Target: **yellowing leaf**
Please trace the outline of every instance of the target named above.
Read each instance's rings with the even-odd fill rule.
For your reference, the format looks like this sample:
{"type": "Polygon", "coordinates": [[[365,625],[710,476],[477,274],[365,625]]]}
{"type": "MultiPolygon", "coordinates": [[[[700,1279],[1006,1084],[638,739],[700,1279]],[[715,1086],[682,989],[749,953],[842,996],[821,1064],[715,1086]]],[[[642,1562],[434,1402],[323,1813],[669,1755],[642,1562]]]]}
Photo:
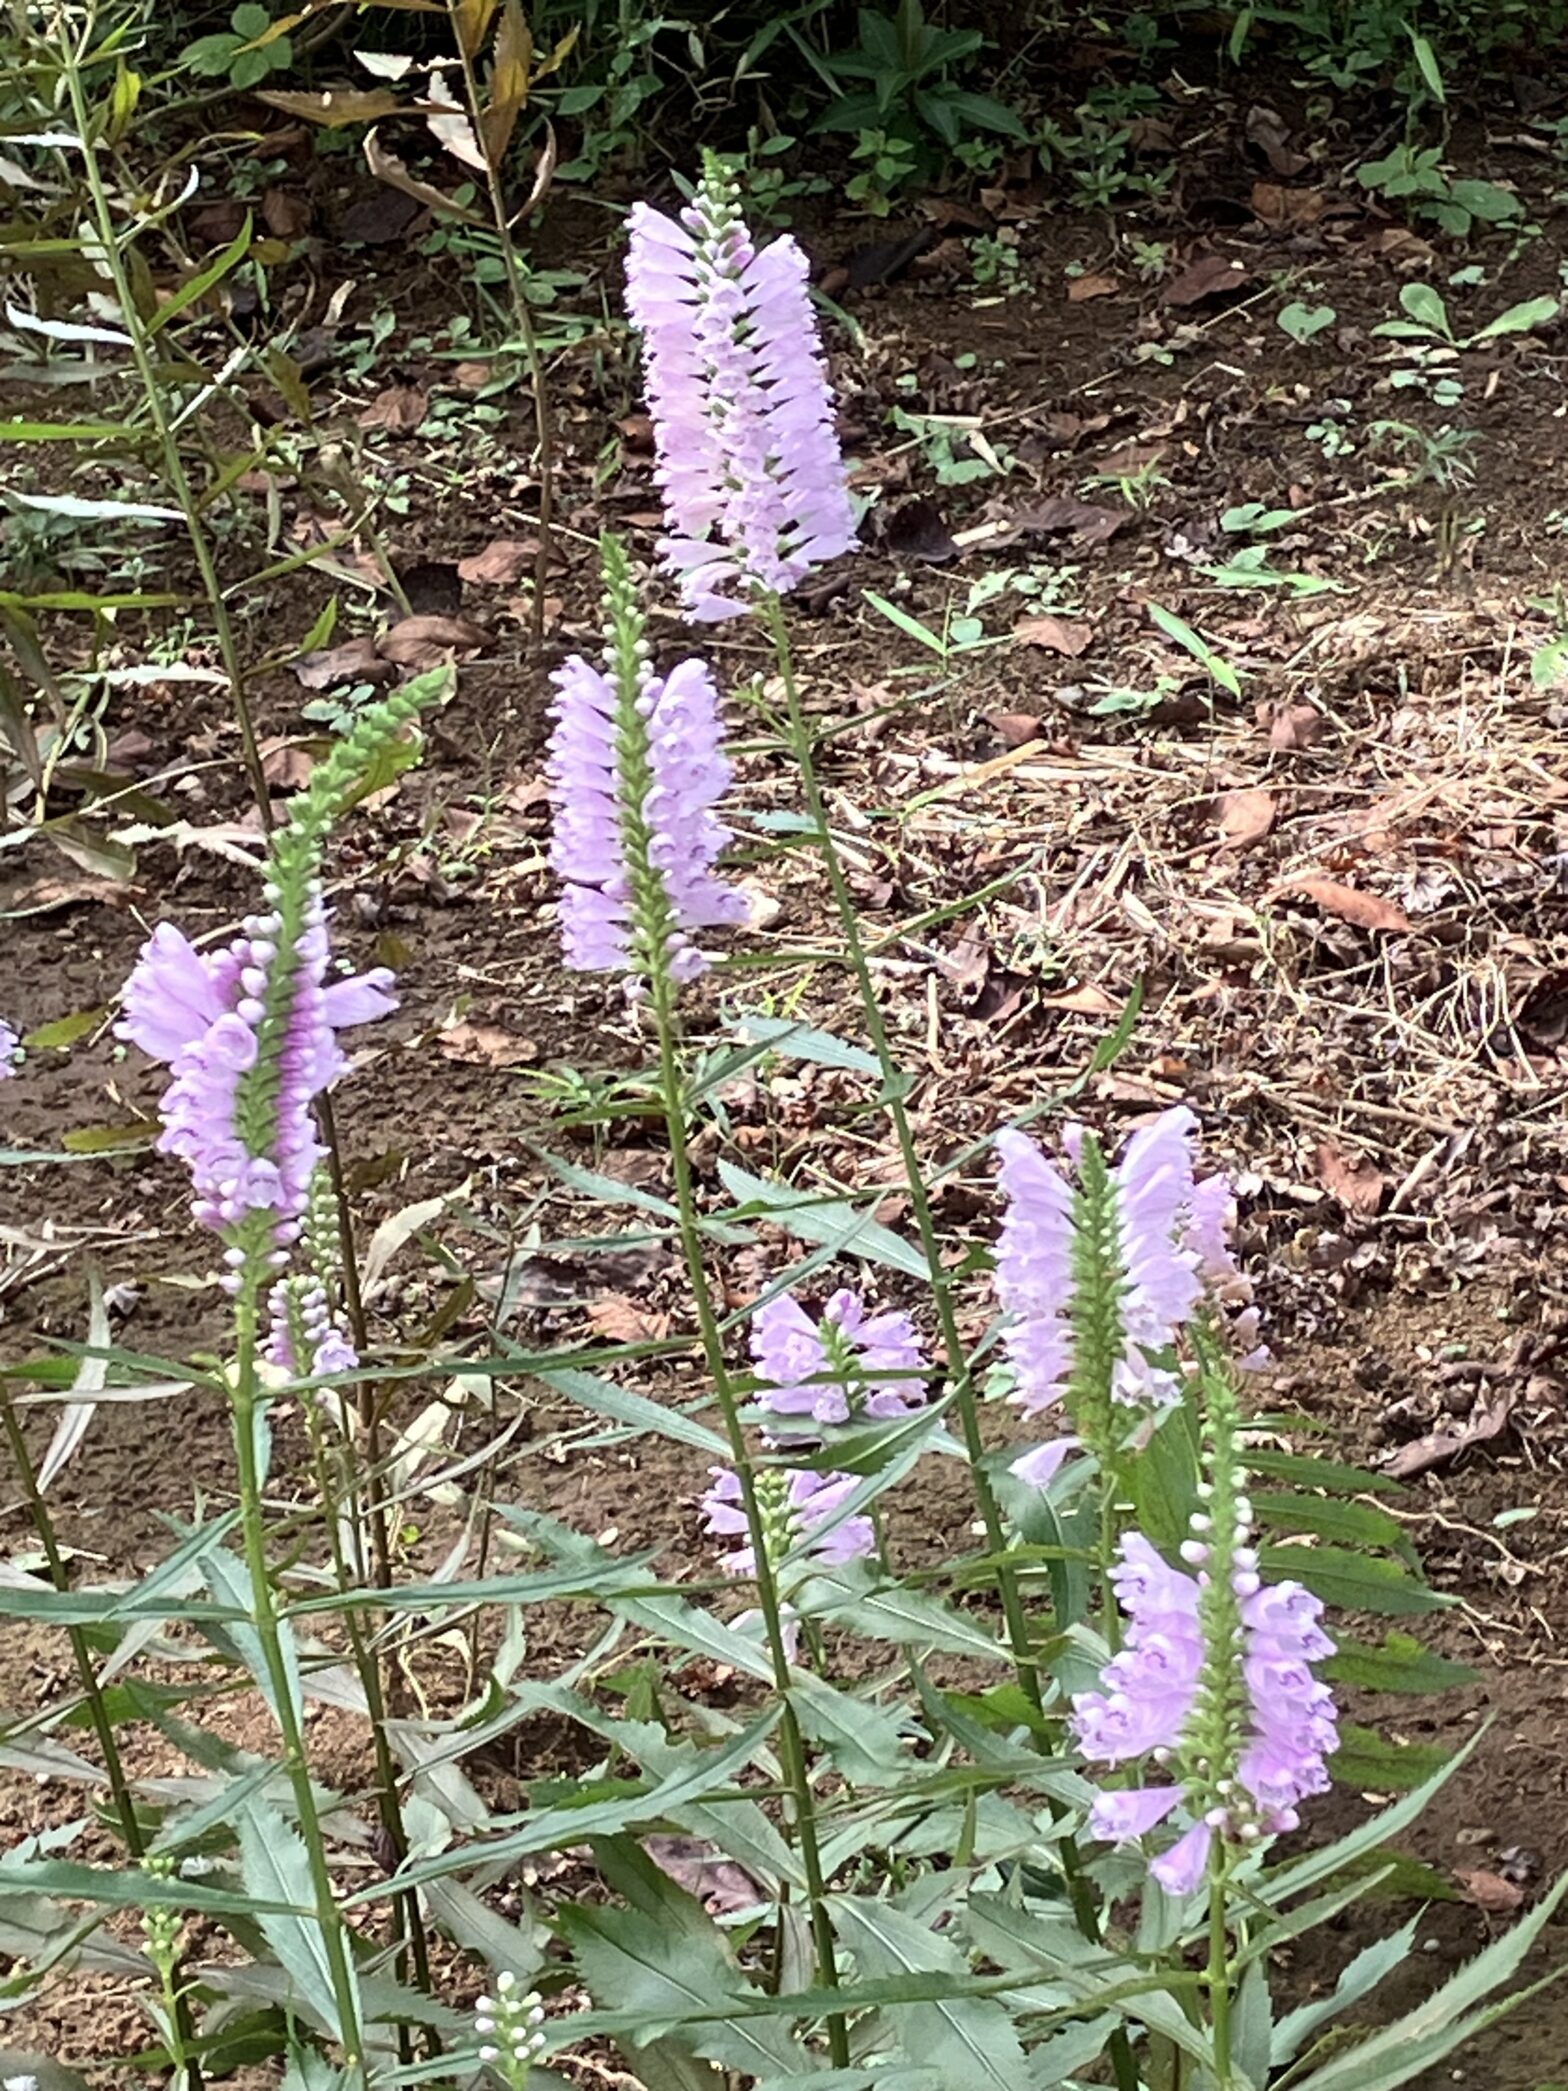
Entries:
{"type": "Polygon", "coordinates": [[[490,99],[482,120],[486,153],[491,166],[500,168],[512,138],[519,114],[530,92],[533,40],[519,0],[506,0],[496,40],[490,84],[490,99]]]}
{"type": "Polygon", "coordinates": [[[499,0],[458,0],[451,13],[460,48],[469,57],[475,57],[482,48],[499,0]]]}
{"type": "Polygon", "coordinates": [[[336,128],[362,122],[372,122],[404,110],[403,99],[387,90],[338,89],[314,92],[276,90],[256,92],[254,98],[289,114],[329,128],[336,128]]]}

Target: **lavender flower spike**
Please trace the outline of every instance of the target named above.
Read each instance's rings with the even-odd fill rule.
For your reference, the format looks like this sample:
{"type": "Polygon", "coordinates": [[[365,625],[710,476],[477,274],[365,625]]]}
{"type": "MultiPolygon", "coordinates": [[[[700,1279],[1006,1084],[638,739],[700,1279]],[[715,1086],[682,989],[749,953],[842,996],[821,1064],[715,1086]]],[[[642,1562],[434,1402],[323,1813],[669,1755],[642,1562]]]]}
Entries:
{"type": "MultiPolygon", "coordinates": [[[[871,1554],[875,1548],[875,1530],[869,1516],[835,1517],[860,1482],[855,1475],[766,1468],[757,1475],[756,1486],[762,1513],[769,1559],[775,1569],[791,1551],[801,1548],[813,1561],[830,1565],[871,1554]]],[[[748,1530],[738,1476],[731,1470],[714,1468],[713,1485],[701,1500],[706,1516],[705,1531],[718,1537],[746,1539],[748,1530]]],[[[749,1544],[743,1544],[721,1560],[725,1572],[739,1577],[755,1575],[757,1561],[749,1544]]]]}
{"type": "Polygon", "coordinates": [[[757,1310],[752,1326],[752,1355],[760,1381],[758,1404],[778,1415],[809,1417],[820,1423],[897,1419],[924,1405],[927,1393],[923,1375],[930,1370],[911,1318],[900,1311],[869,1315],[856,1293],[843,1288],[828,1299],[818,1325],[789,1293],[779,1293],[757,1310]]]}
{"type": "Polygon", "coordinates": [[[159,1106],[165,1129],[157,1145],[185,1160],[192,1174],[197,1220],[220,1230],[231,1229],[253,1212],[274,1215],[273,1238],[280,1246],[293,1242],[306,1207],[311,1174],[322,1153],[309,1107],[346,1065],[335,1035],[339,1027],[369,1020],[396,1008],[385,969],[328,985],[329,940],[319,887],[307,884],[290,933],[280,907],[281,889],[269,885],[270,912],[246,919],[241,936],[226,948],[203,955],[171,923],[160,924],[144,948],[124,992],[124,1013],[116,1033],[169,1065],[174,1076],[159,1106]]]}
{"type": "Polygon", "coordinates": [[[682,661],[662,678],[652,675],[624,552],[607,538],[604,553],[609,630],[606,668],[574,656],[555,673],[555,721],[548,772],[556,810],[550,862],[564,884],[559,914],[567,966],[687,980],[709,962],[693,936],[706,928],[747,918],[745,897],[714,876],[713,866],[731,836],[714,811],[732,774],[722,751],[717,693],[703,661],[682,661]]]}
{"type": "Polygon", "coordinates": [[[661,546],[692,616],[706,622],[745,613],[757,592],[788,593],[818,564],[847,552],[856,536],[802,249],[787,235],[757,252],[739,210],[738,190],[711,154],[693,202],[676,221],[642,203],[632,207],[627,272],[627,309],[641,332],[668,534],[661,546]]]}
{"type": "Polygon", "coordinates": [[[1225,1241],[1234,1202],[1224,1177],[1194,1178],[1194,1114],[1178,1106],[1135,1133],[1112,1171],[1091,1138],[1076,1132],[1066,1142],[1078,1169],[1076,1185],[1021,1132],[1007,1128],[996,1139],[1008,1209],[997,1244],[996,1281],[1000,1303],[1013,1318],[1005,1340],[1018,1382],[1014,1399],[1031,1417],[1049,1414],[1065,1401],[1076,1432],[1055,1436],[1014,1463],[1013,1473],[1036,1486],[1046,1486],[1081,1439],[1104,1460],[1181,1397],[1170,1354],[1207,1290],[1232,1301],[1247,1293],[1225,1241]]]}
{"type": "Polygon", "coordinates": [[[0,1017],[0,1080],[15,1077],[23,1054],[19,1035],[7,1021],[0,1017]]]}
{"type": "Polygon", "coordinates": [[[1326,1761],[1339,1744],[1335,1700],[1311,1667],[1335,1651],[1322,1629],[1320,1600],[1296,1583],[1263,1584],[1250,1540],[1250,1513],[1234,1451],[1237,1418],[1230,1394],[1205,1375],[1211,1396],[1208,1510],[1197,1517],[1181,1553],[1194,1572],[1175,1569],[1136,1531],[1125,1534],[1113,1580],[1126,1623],[1122,1650],[1105,1666],[1100,1690],[1073,1698],[1073,1727],[1086,1758],[1114,1766],[1149,1757],[1174,1773],[1170,1785],[1100,1794],[1090,1814],[1090,1833],[1115,1843],[1143,1837],[1182,1806],[1191,1820],[1176,1844],[1151,1864],[1152,1875],[1174,1895],[1193,1891],[1207,1867],[1216,1835],[1241,1845],[1298,1826],[1298,1802],[1329,1787],[1326,1761]]]}

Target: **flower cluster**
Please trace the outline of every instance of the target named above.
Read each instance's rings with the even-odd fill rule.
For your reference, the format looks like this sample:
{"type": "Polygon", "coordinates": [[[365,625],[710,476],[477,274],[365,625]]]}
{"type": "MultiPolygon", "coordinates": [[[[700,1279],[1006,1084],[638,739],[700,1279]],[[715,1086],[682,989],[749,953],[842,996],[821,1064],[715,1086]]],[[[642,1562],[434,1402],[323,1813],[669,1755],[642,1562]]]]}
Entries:
{"type": "Polygon", "coordinates": [[[777,1415],[809,1418],[823,1424],[897,1419],[924,1405],[929,1366],[912,1320],[902,1312],[869,1314],[856,1293],[842,1288],[828,1300],[816,1324],[790,1294],[780,1292],[758,1309],[752,1324],[752,1355],[759,1379],[758,1405],[777,1415]]]}
{"type": "Polygon", "coordinates": [[[578,656],[557,670],[549,775],[556,809],[550,862],[563,883],[560,916],[566,963],[574,969],[644,973],[662,962],[676,981],[695,977],[709,962],[692,937],[704,928],[746,920],[745,897],[715,877],[712,867],[731,835],[712,810],[728,786],[731,771],[722,751],[717,696],[706,664],[692,658],[658,678],[639,659],[630,689],[578,656]]]}
{"type": "MultiPolygon", "coordinates": [[[[173,1077],[159,1108],[165,1125],[158,1147],[182,1157],[191,1171],[197,1220],[220,1231],[232,1230],[253,1213],[270,1214],[278,1263],[300,1232],[314,1170],[322,1154],[310,1105],[345,1066],[337,1030],[381,1017],[397,1007],[385,969],[330,983],[327,919],[318,885],[307,885],[295,925],[285,924],[278,884],[264,888],[270,912],[246,918],[240,938],[211,954],[200,953],[172,923],[157,926],[127,984],[117,1034],[169,1066],[173,1077]]],[[[244,1250],[232,1244],[226,1253],[232,1269],[244,1261],[244,1250]]]]}
{"type": "MultiPolygon", "coordinates": [[[[876,1545],[872,1519],[863,1515],[838,1516],[859,1484],[858,1477],[848,1474],[766,1468],[757,1473],[755,1484],[769,1563],[775,1567],[797,1549],[819,1564],[832,1565],[872,1553],[876,1545]]],[[[756,1567],[738,1475],[729,1469],[712,1468],[713,1484],[702,1499],[707,1533],[724,1538],[739,1538],[743,1543],[721,1561],[725,1572],[738,1577],[755,1575],[756,1567]]]]}
{"type": "Polygon", "coordinates": [[[855,542],[855,531],[803,252],[788,235],[757,251],[740,214],[738,189],[712,155],[693,201],[677,221],[641,203],[630,214],[626,304],[642,337],[668,535],[661,545],[693,617],[709,621],[744,613],[757,592],[788,593],[819,563],[839,556],[855,542]]]}
{"type": "Polygon", "coordinates": [[[996,1282],[1001,1305],[1014,1317],[1006,1341],[1018,1382],[1014,1399],[1033,1417],[1066,1405],[1076,1432],[1063,1433],[1016,1463],[1014,1472],[1043,1487],[1081,1441],[1105,1453],[1130,1425],[1170,1407],[1180,1396],[1180,1381],[1170,1368],[1170,1350],[1207,1291],[1236,1300],[1246,1291],[1225,1242],[1234,1202],[1224,1175],[1196,1180],[1193,1148],[1194,1114],[1178,1106],[1132,1135],[1116,1168],[1108,1169],[1093,1141],[1075,1129],[1067,1143],[1080,1180],[1073,1185],[1027,1136],[1010,1128],[996,1137],[1008,1207],[997,1245],[996,1282]]]}
{"type": "Polygon", "coordinates": [[[513,2091],[523,2091],[531,2068],[547,2044],[542,2030],[545,2014],[540,1996],[536,1991],[518,1992],[516,1978],[507,1970],[496,1978],[496,1996],[482,1995],[476,2002],[475,2030],[479,2040],[478,2060],[497,2069],[513,2091]]]}
{"type": "Polygon", "coordinates": [[[1229,1544],[1215,1544],[1209,1517],[1194,1520],[1195,1535],[1182,1549],[1196,1575],[1177,1570],[1136,1530],[1124,1535],[1113,1579],[1127,1624],[1123,1646],[1103,1671],[1101,1690],[1074,1696],[1073,1725],[1085,1756],[1113,1766],[1148,1758],[1175,1774],[1171,1784],[1100,1794],[1090,1816],[1091,1833],[1113,1843],[1141,1837],[1184,1805],[1194,1819],[1172,1848],[1152,1863],[1152,1875],[1172,1894],[1191,1893],[1207,1869],[1215,1835],[1242,1842],[1296,1827],[1298,1802],[1329,1787],[1326,1763],[1338,1742],[1334,1697],[1310,1667],[1335,1651],[1320,1625],[1322,1605],[1293,1581],[1264,1585],[1250,1544],[1248,1504],[1239,1498],[1229,1544]]]}
{"type": "Polygon", "coordinates": [[[16,1076],[23,1055],[19,1033],[4,1019],[0,1018],[0,1079],[7,1079],[16,1076]]]}

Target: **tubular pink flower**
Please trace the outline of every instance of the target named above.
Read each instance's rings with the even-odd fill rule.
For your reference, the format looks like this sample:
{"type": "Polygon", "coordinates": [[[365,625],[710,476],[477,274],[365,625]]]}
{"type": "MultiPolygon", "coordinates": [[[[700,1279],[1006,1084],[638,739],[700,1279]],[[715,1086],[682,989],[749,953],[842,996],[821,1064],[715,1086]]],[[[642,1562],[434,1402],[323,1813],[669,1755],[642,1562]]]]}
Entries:
{"type": "Polygon", "coordinates": [[[195,1216],[205,1225],[227,1231],[255,1211],[275,1215],[274,1240],[284,1246],[295,1238],[308,1201],[310,1176],[322,1154],[310,1105],[345,1065],[335,1029],[385,1014],[396,1006],[386,969],[328,985],[329,939],[320,890],[310,887],[292,949],[281,950],[282,918],[276,910],[246,919],[241,936],[225,949],[201,955],[173,925],[160,923],[144,948],[124,992],[124,1012],[116,1033],[169,1065],[173,1077],[162,1099],[160,1150],[181,1156],[191,1171],[195,1216]]]}
{"type": "Polygon", "coordinates": [[[690,979],[709,962],[692,937],[702,929],[746,920],[746,899],[714,875],[713,866],[732,836],[713,810],[730,783],[731,770],[723,753],[717,694],[705,662],[687,659],[660,679],[639,671],[630,701],[627,686],[578,656],[558,668],[548,775],[555,809],[550,863],[563,882],[560,917],[565,960],[570,968],[642,974],[658,961],[677,979],[690,979]]]}
{"type": "MultiPolygon", "coordinates": [[[[1205,1626],[1206,1569],[1192,1575],[1169,1565],[1142,1533],[1125,1533],[1113,1579],[1126,1623],[1123,1649],[1105,1666],[1099,1691],[1075,1695],[1071,1723],[1085,1757],[1118,1766],[1151,1756],[1174,1772],[1172,1784],[1099,1796],[1090,1815],[1091,1833],[1117,1843],[1142,1837],[1184,1801],[1200,1818],[1150,1870],[1171,1893],[1189,1893],[1202,1877],[1214,1833],[1243,1838],[1296,1828],[1298,1803],[1330,1786],[1326,1761],[1339,1745],[1334,1695],[1310,1667],[1335,1651],[1321,1627],[1322,1604],[1309,1592],[1292,1582],[1261,1585],[1250,1547],[1235,1547],[1230,1583],[1241,1625],[1240,1646],[1208,1647],[1205,1626]],[[1237,1733],[1215,1739],[1212,1707],[1231,1704],[1230,1695],[1212,1690],[1217,1675],[1238,1670],[1244,1690],[1237,1733]],[[1216,1760],[1234,1763],[1234,1781],[1224,1784],[1216,1760]]],[[[1194,1560],[1207,1560],[1210,1549],[1200,1540],[1187,1543],[1194,1560]]]]}
{"type": "MultiPolygon", "coordinates": [[[[768,1555],[775,1568],[792,1552],[802,1548],[809,1560],[831,1565],[875,1552],[875,1529],[868,1516],[843,1517],[829,1529],[824,1529],[859,1485],[859,1476],[770,1468],[757,1475],[757,1487],[767,1538],[768,1555]]],[[[731,1470],[714,1468],[712,1485],[701,1500],[707,1518],[703,1530],[718,1537],[742,1539],[742,1545],[720,1560],[726,1574],[753,1576],[757,1563],[750,1543],[738,1476],[731,1470]]]]}
{"type": "Polygon", "coordinates": [[[757,253],[740,214],[735,187],[711,163],[694,201],[676,221],[642,203],[632,207],[626,305],[643,338],[647,390],[669,533],[660,545],[692,616],[706,621],[744,614],[757,590],[789,593],[817,565],[850,549],[855,531],[803,252],[787,235],[757,253]]]}
{"type": "MultiPolygon", "coordinates": [[[[1099,1178],[1110,1201],[1109,1236],[1099,1234],[1085,1194],[1019,1130],[1007,1128],[995,1138],[1007,1208],[996,1249],[996,1286],[1000,1303],[1012,1318],[1005,1340],[1017,1383],[1013,1399],[1030,1416],[1041,1416],[1070,1396],[1079,1432],[1098,1448],[1111,1421],[1082,1411],[1085,1398],[1107,1399],[1135,1415],[1155,1415],[1180,1399],[1180,1379],[1169,1367],[1169,1355],[1209,1285],[1230,1301],[1246,1295],[1225,1241],[1234,1201],[1224,1176],[1195,1181],[1193,1151],[1196,1118],[1180,1106],[1133,1133],[1115,1169],[1099,1178]],[[1095,1308],[1079,1299],[1084,1258],[1115,1291],[1116,1350],[1107,1360],[1092,1346],[1085,1360],[1080,1320],[1095,1308]]],[[[1043,1447],[1016,1462],[1012,1471],[1037,1486],[1060,1470],[1063,1452],[1047,1458],[1043,1447]]],[[[1072,1127],[1063,1143],[1080,1173],[1084,1135],[1072,1127]]],[[[1051,1442],[1070,1451],[1078,1440],[1051,1442]]]]}
{"type": "Polygon", "coordinates": [[[269,1362],[296,1378],[311,1379],[354,1370],[359,1362],[357,1351],[332,1312],[324,1284],[313,1276],[279,1280],[268,1297],[269,1325],[262,1352],[269,1362]]]}
{"type": "Polygon", "coordinates": [[[819,1327],[792,1296],[780,1293],[759,1308],[752,1323],[752,1354],[759,1378],[758,1404],[777,1414],[808,1416],[821,1423],[895,1419],[923,1406],[927,1392],[921,1375],[930,1370],[911,1318],[899,1311],[869,1316],[857,1294],[845,1289],[836,1292],[825,1305],[819,1327]]]}

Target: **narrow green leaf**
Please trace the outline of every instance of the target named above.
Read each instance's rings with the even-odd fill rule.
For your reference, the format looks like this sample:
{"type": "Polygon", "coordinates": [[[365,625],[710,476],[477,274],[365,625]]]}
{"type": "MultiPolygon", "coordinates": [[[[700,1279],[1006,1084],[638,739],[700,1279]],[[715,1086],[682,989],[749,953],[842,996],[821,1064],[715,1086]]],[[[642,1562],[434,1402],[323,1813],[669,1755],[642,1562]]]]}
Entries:
{"type": "Polygon", "coordinates": [[[1451,1601],[1415,1579],[1402,1565],[1379,1557],[1361,1555],[1333,1546],[1268,1545],[1260,1549],[1260,1560],[1267,1576],[1298,1580],[1336,1610],[1408,1617],[1447,1609],[1451,1601]]]}
{"type": "Polygon", "coordinates": [[[146,324],[147,336],[154,337],[217,284],[225,279],[248,253],[253,238],[253,219],[248,211],[239,233],[209,264],[176,290],[161,304],[146,324]]]}
{"type": "Polygon", "coordinates": [[[251,1796],[236,1813],[244,1883],[266,1912],[257,1917],[263,1933],[294,1986],[295,1999],[335,2040],[344,2040],[321,1923],[318,1917],[305,1845],[295,1829],[278,1811],[251,1796]],[[309,1914],[278,1914],[278,1903],[309,1914]]]}
{"type": "Polygon", "coordinates": [[[729,1459],[729,1444],[718,1433],[681,1411],[620,1387],[598,1375],[578,1369],[564,1368],[537,1373],[538,1380],[591,1412],[631,1426],[641,1433],[653,1433],[694,1448],[710,1458],[729,1459]]]}
{"type": "Polygon", "coordinates": [[[1568,1891],[1567,1874],[1534,1907],[1414,2009],[1297,2083],[1293,2091],[1392,2091],[1427,2070],[1542,1987],[1568,1972],[1560,1967],[1540,1982],[1481,2010],[1475,2008],[1515,1974],[1568,1891]]]}
{"type": "MultiPolygon", "coordinates": [[[[1005,2004],[985,1999],[960,1999],[886,2007],[907,2060],[936,2068],[949,2082],[972,2091],[991,2085],[998,2091],[1016,2091],[1025,2068],[1024,2053],[1005,2004]]],[[[836,1895],[829,1899],[835,1932],[853,1954],[858,1970],[868,1978],[935,1973],[961,1975],[970,1972],[956,1947],[904,1912],[868,1897],[836,1895]]]]}
{"type": "Polygon", "coordinates": [[[1323,1676],[1332,1682],[1349,1684],[1365,1690],[1410,1693],[1436,1692],[1475,1683],[1478,1673],[1469,1666],[1438,1655],[1411,1636],[1392,1631],[1380,1646],[1363,1643],[1336,1631],[1336,1655],[1321,1667],[1323,1676]]]}
{"type": "Polygon", "coordinates": [[[558,1914],[558,1923],[572,1949],[574,1961],[594,1998],[639,2015],[650,2035],[664,2031],[695,2053],[745,2075],[805,2075],[813,2064],[782,2023],[736,2014],[731,2020],[705,2018],[700,2026],[689,2023],[692,2013],[706,2013],[727,1994],[747,1986],[723,1934],[692,1897],[660,1873],[643,1855],[620,1853],[621,1870],[642,1864],[635,1877],[637,1907],[619,1909],[566,1906],[558,1914]]]}
{"type": "Polygon", "coordinates": [[[737,1024],[736,1035],[744,1043],[762,1046],[784,1057],[809,1060],[828,1067],[880,1077],[882,1067],[875,1055],[834,1035],[792,1019],[747,1015],[737,1024]]]}
{"type": "Polygon", "coordinates": [[[875,1640],[944,1651],[993,1662],[1006,1661],[1006,1651],[995,1637],[940,1600],[897,1584],[879,1587],[862,1563],[846,1563],[833,1572],[810,1577],[795,1598],[798,1608],[807,1616],[820,1618],[875,1640]]]}
{"type": "MultiPolygon", "coordinates": [[[[591,1838],[615,1836],[633,1826],[651,1825],[692,1800],[722,1801],[735,1776],[749,1764],[778,1721],[778,1710],[773,1708],[723,1746],[694,1753],[675,1774],[641,1791],[581,1805],[541,1809],[521,1818],[523,1826],[507,1835],[476,1839],[465,1846],[406,1866],[393,1878],[392,1887],[403,1888],[579,1843],[591,1838]]],[[[388,1884],[379,1883],[348,1898],[349,1905],[385,1898],[388,1884]]],[[[520,1819],[498,1818],[503,1823],[520,1819]]]]}
{"type": "Polygon", "coordinates": [[[1293,2060],[1318,2029],[1333,2017],[1353,2008],[1413,1952],[1421,1918],[1417,1914],[1389,1936],[1364,1948],[1343,1969],[1332,1993],[1291,2010],[1274,2025],[1269,2059],[1276,2070],[1293,2060]]]}
{"type": "Polygon", "coordinates": [[[742,1217],[752,1217],[745,1207],[755,1205],[764,1216],[804,1240],[832,1244],[836,1251],[883,1264],[929,1282],[930,1273],[923,1252],[868,1215],[857,1212],[848,1202],[827,1198],[810,1198],[787,1186],[759,1178],[721,1157],[717,1169],[726,1188],[742,1205],[742,1217]]]}

